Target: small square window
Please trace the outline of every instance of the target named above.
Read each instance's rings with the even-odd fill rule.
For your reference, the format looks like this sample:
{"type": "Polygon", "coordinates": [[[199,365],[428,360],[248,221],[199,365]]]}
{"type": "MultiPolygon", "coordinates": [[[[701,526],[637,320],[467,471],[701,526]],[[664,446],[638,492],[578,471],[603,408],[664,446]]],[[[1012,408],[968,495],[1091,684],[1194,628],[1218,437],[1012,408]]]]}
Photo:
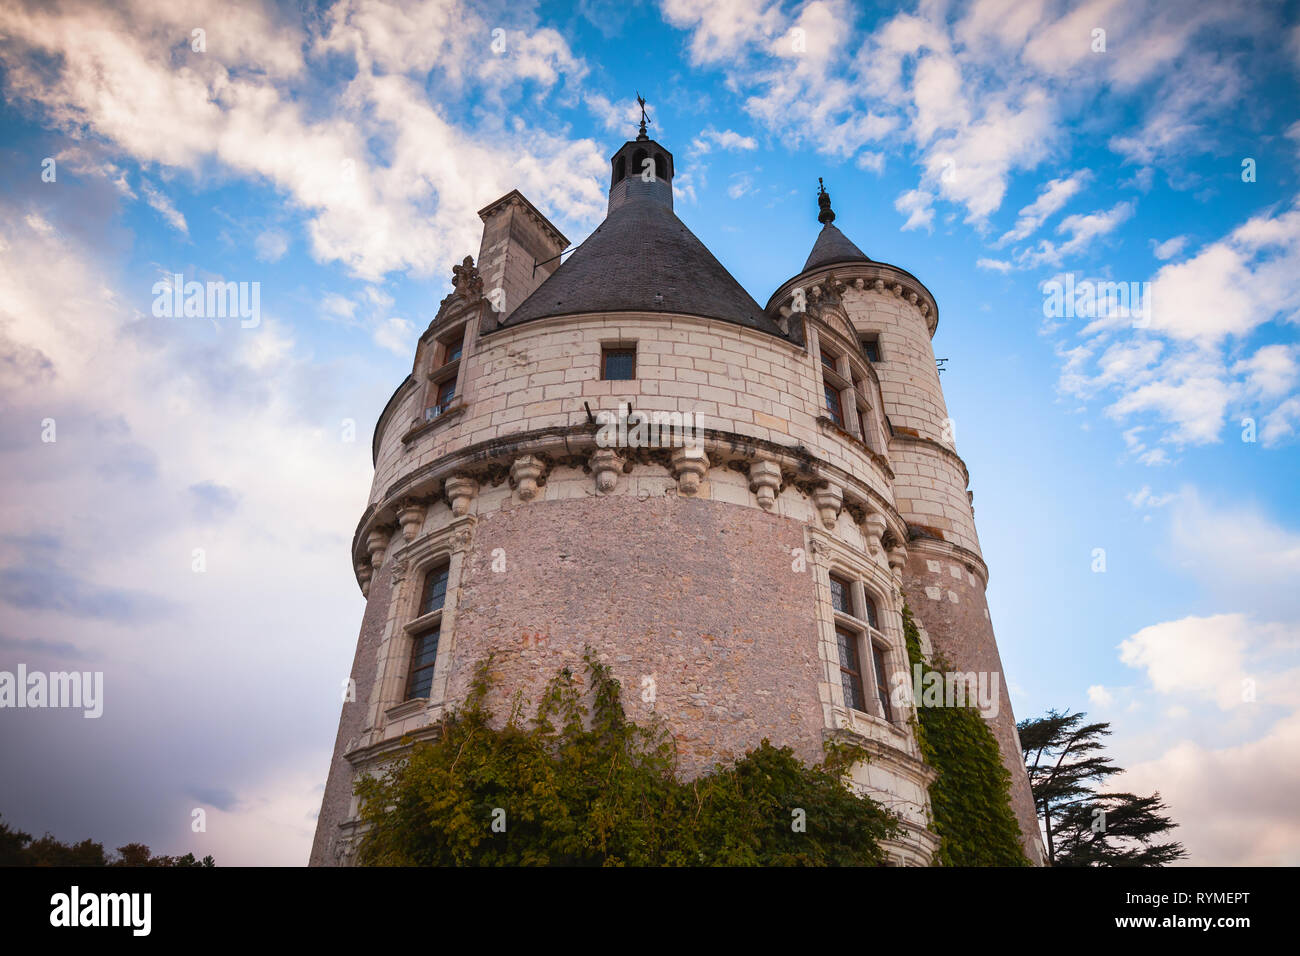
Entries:
{"type": "Polygon", "coordinates": [[[874,335],[865,337],[861,341],[862,347],[865,354],[869,361],[876,363],[880,361],[880,349],[878,336],[874,335]]]}
{"type": "Polygon", "coordinates": [[[605,380],[634,380],[636,368],[636,348],[604,348],[602,352],[602,368],[601,377],[605,380]]]}
{"type": "Polygon", "coordinates": [[[837,356],[825,349],[820,349],[820,358],[823,365],[833,371],[837,368],[836,364],[837,356]]]}

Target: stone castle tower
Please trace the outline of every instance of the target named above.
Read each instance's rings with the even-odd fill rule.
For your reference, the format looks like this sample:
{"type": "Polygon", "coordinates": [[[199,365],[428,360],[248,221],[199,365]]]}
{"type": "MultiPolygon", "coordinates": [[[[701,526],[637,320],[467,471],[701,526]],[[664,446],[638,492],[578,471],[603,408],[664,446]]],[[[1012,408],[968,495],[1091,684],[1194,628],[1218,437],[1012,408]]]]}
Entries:
{"type": "MultiPolygon", "coordinates": [[[[913,703],[889,691],[909,674],[901,614],[905,595],[922,629],[923,651],[940,654],[957,670],[1002,674],[985,595],[988,572],[977,541],[966,467],[956,451],[931,344],[938,322],[938,303],[911,273],[868,257],[834,225],[829,194],[819,193],[821,231],[804,265],[760,306],[673,213],[673,154],[644,133],[613,154],[607,218],[562,262],[569,241],[517,190],[484,207],[480,255],[454,268],[454,289],[417,343],[413,368],[380,415],[373,438],[374,482],[353,541],[352,559],[367,602],[352,670],[356,699],[344,703],[311,858],[313,866],[349,863],[358,827],[353,778],[398,754],[402,736],[434,736],[439,716],[465,698],[475,665],[493,650],[497,714],[516,690],[535,701],[545,681],[591,646],[622,682],[631,719],[657,715],[674,735],[682,773],[697,774],[768,739],[815,763],[828,736],[850,735],[873,755],[854,774],[855,784],[901,816],[905,833],[887,849],[896,864],[925,865],[939,842],[927,828],[933,769],[925,764],[909,723],[913,703]],[[644,417],[662,426],[645,441],[644,417]]],[[[1041,860],[1037,825],[1004,680],[998,680],[998,715],[988,719],[1012,776],[1012,802],[1031,861],[1041,860]]]]}

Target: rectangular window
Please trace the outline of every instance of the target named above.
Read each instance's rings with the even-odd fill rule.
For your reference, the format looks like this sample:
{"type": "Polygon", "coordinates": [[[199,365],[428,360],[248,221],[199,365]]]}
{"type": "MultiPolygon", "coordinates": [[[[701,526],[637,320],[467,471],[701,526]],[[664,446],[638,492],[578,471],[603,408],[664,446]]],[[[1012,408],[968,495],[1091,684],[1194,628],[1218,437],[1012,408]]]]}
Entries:
{"type": "Polygon", "coordinates": [[[452,403],[455,397],[456,382],[454,377],[440,384],[434,405],[426,409],[425,419],[432,419],[444,413],[452,403]]]}
{"type": "Polygon", "coordinates": [[[841,678],[846,706],[865,712],[866,707],[857,646],[857,637],[854,633],[838,626],[836,632],[840,663],[841,678]]]}
{"type": "Polygon", "coordinates": [[[636,362],[636,348],[603,348],[602,353],[602,366],[601,377],[605,380],[635,380],[636,362]]]}
{"type": "Polygon", "coordinates": [[[892,721],[888,690],[888,677],[885,666],[883,649],[872,641],[872,660],[875,678],[876,692],[880,702],[881,716],[887,721],[892,721]]]}
{"type": "Polygon", "coordinates": [[[428,698],[431,690],[440,632],[436,627],[431,630],[418,635],[414,638],[409,673],[406,699],[428,698]]]}
{"type": "Polygon", "coordinates": [[[443,366],[453,363],[461,358],[463,347],[463,336],[444,344],[444,357],[442,363],[443,366]]]}
{"type": "Polygon", "coordinates": [[[880,361],[880,352],[878,336],[872,336],[862,338],[862,347],[865,354],[869,361],[876,363],[880,361]]]}
{"type": "Polygon", "coordinates": [[[827,413],[834,423],[843,428],[844,420],[839,393],[831,383],[824,383],[824,393],[827,413]]]}
{"type": "Polygon", "coordinates": [[[448,581],[449,565],[443,565],[430,572],[426,577],[420,607],[418,612],[420,616],[442,609],[444,605],[448,581]]]}
{"type": "Polygon", "coordinates": [[[866,607],[866,618],[870,626],[873,628],[879,629],[876,605],[874,600],[870,595],[866,595],[865,599],[866,607]]]}
{"type": "Polygon", "coordinates": [[[853,614],[852,609],[849,582],[832,574],[830,580],[832,603],[834,610],[846,614],[853,614]]]}
{"type": "Polygon", "coordinates": [[[833,371],[836,371],[836,356],[830,352],[824,349],[820,349],[820,358],[823,365],[833,371]]]}

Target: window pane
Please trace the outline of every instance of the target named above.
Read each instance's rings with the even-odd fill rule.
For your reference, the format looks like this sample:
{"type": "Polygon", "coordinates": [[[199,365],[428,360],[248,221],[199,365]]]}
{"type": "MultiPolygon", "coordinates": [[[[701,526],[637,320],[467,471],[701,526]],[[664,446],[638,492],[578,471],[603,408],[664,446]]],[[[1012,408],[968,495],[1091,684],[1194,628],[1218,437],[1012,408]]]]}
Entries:
{"type": "Polygon", "coordinates": [[[453,342],[446,344],[446,352],[443,364],[445,365],[455,361],[461,357],[463,346],[463,339],[458,339],[453,342]]]}
{"type": "Polygon", "coordinates": [[[877,613],[877,609],[874,601],[870,595],[865,595],[866,607],[866,614],[868,623],[874,628],[879,628],[877,613]]]}
{"type": "Polygon", "coordinates": [[[441,609],[444,605],[447,586],[449,569],[447,564],[433,570],[426,576],[423,594],[419,612],[422,615],[441,609]]]}
{"type": "Polygon", "coordinates": [[[879,346],[878,339],[874,338],[869,338],[862,341],[864,351],[868,359],[873,362],[879,362],[879,346]]]}
{"type": "Polygon", "coordinates": [[[846,705],[859,710],[866,710],[864,692],[860,673],[856,634],[837,627],[836,632],[841,669],[841,679],[846,705]]]}
{"type": "Polygon", "coordinates": [[[603,379],[608,380],[631,380],[635,378],[635,349],[606,349],[603,354],[603,379]]]}
{"type": "Polygon", "coordinates": [[[830,583],[833,608],[841,613],[852,614],[849,586],[848,582],[831,574],[830,583]]]}
{"type": "Polygon", "coordinates": [[[834,386],[829,383],[824,383],[824,392],[827,412],[829,417],[838,425],[843,427],[843,417],[839,395],[834,386]]]}
{"type": "Polygon", "coordinates": [[[887,720],[892,720],[888,691],[888,677],[885,666],[883,649],[873,642],[872,647],[873,668],[875,673],[876,693],[880,701],[882,717],[887,720]]]}
{"type": "Polygon", "coordinates": [[[823,365],[833,370],[836,370],[836,357],[825,350],[821,350],[820,357],[823,365]]]}
{"type": "Polygon", "coordinates": [[[435,629],[417,636],[413,643],[407,694],[406,699],[427,698],[431,689],[440,633],[435,629]]]}

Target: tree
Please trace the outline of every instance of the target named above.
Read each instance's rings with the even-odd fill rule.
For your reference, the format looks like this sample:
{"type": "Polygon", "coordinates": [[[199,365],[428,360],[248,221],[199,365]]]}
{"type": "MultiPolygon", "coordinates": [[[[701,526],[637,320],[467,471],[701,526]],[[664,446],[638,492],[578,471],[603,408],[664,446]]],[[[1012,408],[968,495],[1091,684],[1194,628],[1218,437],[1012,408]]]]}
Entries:
{"type": "Polygon", "coordinates": [[[1153,839],[1177,826],[1163,811],[1167,809],[1157,793],[1147,798],[1120,792],[1098,793],[1097,788],[1108,778],[1123,772],[1103,750],[1100,738],[1111,734],[1109,722],[1085,723],[1086,713],[1061,713],[1051,709],[1045,717],[1025,719],[1016,724],[1036,809],[1043,826],[1049,861],[1053,866],[1162,866],[1187,856],[1180,842],[1152,843],[1153,839]]]}
{"type": "Polygon", "coordinates": [[[848,766],[866,754],[846,744],[829,744],[824,762],[808,768],[787,748],[764,742],[742,758],[688,783],[677,780],[674,741],[659,724],[644,727],[626,719],[619,683],[589,650],[585,655],[588,689],[566,668],[549,681],[534,719],[522,721],[518,701],[501,727],[494,727],[485,700],[490,683],[490,658],[480,666],[464,706],[442,720],[438,739],[417,744],[378,775],[362,777],[357,784],[365,833],[357,850],[362,865],[878,865],[886,861],[879,842],[897,833],[896,818],[870,799],[856,795],[844,782],[848,766]]]}
{"type": "Polygon", "coordinates": [[[183,866],[212,867],[216,865],[211,855],[198,862],[191,852],[181,857],[153,856],[147,844],[131,843],[117,849],[117,858],[110,858],[105,852],[103,844],[87,839],[75,844],[65,844],[48,833],[38,839],[33,839],[30,834],[12,829],[0,818],[0,866],[43,866],[48,867],[81,866],[101,867],[106,866],[183,866]]]}

